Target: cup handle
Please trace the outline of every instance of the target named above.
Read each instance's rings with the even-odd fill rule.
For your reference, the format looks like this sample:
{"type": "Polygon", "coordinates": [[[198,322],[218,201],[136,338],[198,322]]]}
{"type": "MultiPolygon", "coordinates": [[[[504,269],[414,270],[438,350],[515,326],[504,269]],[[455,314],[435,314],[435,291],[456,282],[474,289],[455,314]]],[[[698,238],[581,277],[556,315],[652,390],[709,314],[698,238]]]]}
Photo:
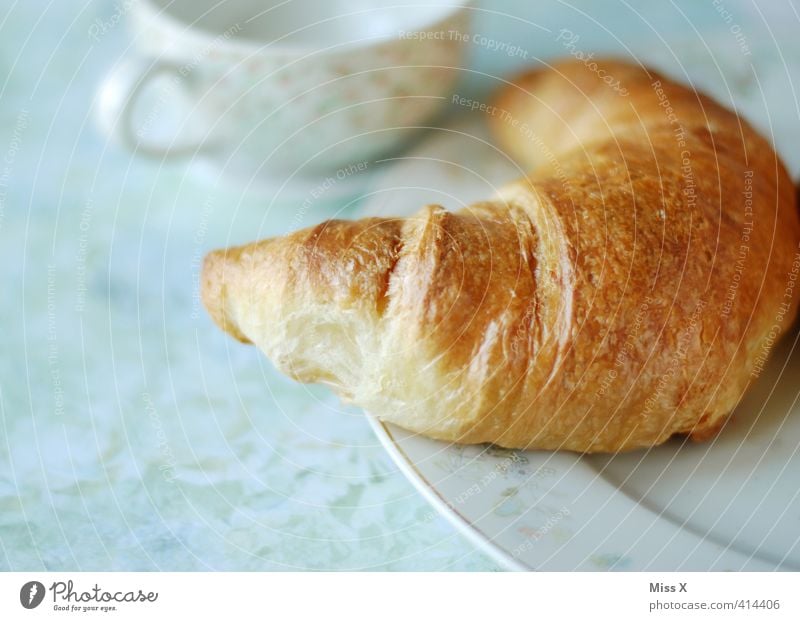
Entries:
{"type": "Polygon", "coordinates": [[[123,60],[115,66],[102,82],[98,90],[95,104],[97,120],[100,127],[107,135],[133,152],[160,158],[178,158],[196,154],[202,147],[202,141],[161,143],[143,139],[133,125],[133,115],[137,101],[146,87],[154,78],[165,75],[173,77],[181,89],[182,77],[180,65],[161,60],[132,57],[123,60]]]}

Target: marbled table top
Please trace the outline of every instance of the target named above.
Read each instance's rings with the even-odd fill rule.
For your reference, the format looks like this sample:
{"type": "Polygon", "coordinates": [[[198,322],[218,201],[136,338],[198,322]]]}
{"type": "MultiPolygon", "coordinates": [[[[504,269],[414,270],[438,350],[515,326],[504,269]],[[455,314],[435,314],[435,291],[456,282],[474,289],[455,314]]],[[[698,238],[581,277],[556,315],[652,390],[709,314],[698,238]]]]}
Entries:
{"type": "MultiPolygon", "coordinates": [[[[197,288],[200,259],[207,249],[288,231],[297,210],[186,164],[146,160],[107,142],[94,126],[90,105],[98,81],[129,46],[123,3],[4,2],[0,7],[0,268],[3,286],[0,374],[0,570],[246,570],[301,569],[489,570],[498,568],[430,509],[384,453],[358,410],[341,406],[325,389],[298,385],[278,374],[254,348],[240,346],[214,327],[199,304],[197,288]]],[[[800,136],[796,79],[800,65],[797,8],[782,0],[757,6],[749,2],[606,3],[503,2],[477,13],[473,31],[524,46],[528,56],[506,54],[475,44],[472,66],[487,75],[507,74],[542,57],[568,53],[554,35],[563,27],[579,34],[583,49],[632,53],[735,103],[774,139],[795,175],[800,171],[800,136]]],[[[352,213],[357,206],[327,201],[305,211],[303,224],[352,213]]],[[[485,92],[494,81],[476,72],[460,87],[465,94],[485,92]]]]}

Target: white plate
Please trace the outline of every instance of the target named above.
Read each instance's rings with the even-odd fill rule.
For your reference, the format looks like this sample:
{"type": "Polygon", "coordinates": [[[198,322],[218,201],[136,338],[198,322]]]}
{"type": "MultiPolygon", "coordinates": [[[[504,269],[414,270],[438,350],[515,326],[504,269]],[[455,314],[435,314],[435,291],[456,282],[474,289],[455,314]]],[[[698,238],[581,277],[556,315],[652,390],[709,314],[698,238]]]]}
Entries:
{"type": "MultiPolygon", "coordinates": [[[[396,463],[426,498],[467,536],[506,568],[552,570],[800,570],[800,417],[798,411],[800,364],[796,331],[777,348],[766,371],[736,411],[729,425],[712,443],[696,444],[677,439],[655,449],[616,456],[584,457],[567,453],[506,451],[492,447],[451,445],[421,437],[370,417],[374,430],[396,463]]],[[[521,173],[488,142],[480,113],[436,132],[408,156],[390,162],[362,215],[406,215],[433,201],[452,209],[472,201],[490,197],[498,186],[521,173]]]]}

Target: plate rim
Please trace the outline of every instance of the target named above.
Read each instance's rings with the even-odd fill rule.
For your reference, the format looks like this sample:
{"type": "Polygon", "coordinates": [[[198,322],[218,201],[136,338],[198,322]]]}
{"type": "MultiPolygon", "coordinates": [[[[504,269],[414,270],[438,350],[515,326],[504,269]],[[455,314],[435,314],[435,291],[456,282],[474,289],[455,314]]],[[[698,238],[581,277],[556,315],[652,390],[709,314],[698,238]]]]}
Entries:
{"type": "Polygon", "coordinates": [[[405,453],[395,440],[387,424],[368,412],[365,413],[368,423],[396,466],[430,505],[455,528],[458,533],[464,537],[504,569],[508,571],[521,572],[535,571],[521,560],[516,559],[468,520],[451,507],[405,453]]]}

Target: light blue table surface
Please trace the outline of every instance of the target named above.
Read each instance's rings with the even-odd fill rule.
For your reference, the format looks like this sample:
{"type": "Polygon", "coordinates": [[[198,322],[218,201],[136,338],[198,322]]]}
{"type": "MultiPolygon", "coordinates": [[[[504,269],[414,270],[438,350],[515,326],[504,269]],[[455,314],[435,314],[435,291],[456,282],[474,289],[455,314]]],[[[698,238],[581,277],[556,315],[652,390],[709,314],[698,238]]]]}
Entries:
{"type": "MultiPolygon", "coordinates": [[[[288,231],[293,212],[226,180],[185,166],[135,157],[108,141],[94,127],[91,108],[95,86],[131,43],[124,26],[116,26],[96,39],[89,35],[92,24],[116,14],[114,2],[0,1],[0,270],[3,287],[0,372],[0,570],[256,570],[295,569],[492,570],[499,568],[431,510],[384,453],[359,411],[342,407],[325,389],[296,384],[278,374],[254,348],[240,346],[213,326],[196,299],[200,256],[209,249],[288,231]]],[[[475,46],[471,51],[473,72],[459,89],[466,95],[482,93],[497,82],[491,77],[565,51],[554,35],[563,26],[580,35],[582,49],[633,53],[697,82],[728,101],[727,84],[744,94],[735,102],[771,131],[795,174],[800,170],[797,103],[790,75],[798,76],[797,8],[782,0],[756,5],[749,2],[510,2],[479,3],[473,30],[525,47],[528,60],[475,46]],[[755,52],[744,59],[730,24],[738,24],[755,52]],[[755,89],[750,60],[757,59],[765,87],[755,89]]],[[[306,215],[307,223],[356,209],[316,204],[306,215]]]]}

